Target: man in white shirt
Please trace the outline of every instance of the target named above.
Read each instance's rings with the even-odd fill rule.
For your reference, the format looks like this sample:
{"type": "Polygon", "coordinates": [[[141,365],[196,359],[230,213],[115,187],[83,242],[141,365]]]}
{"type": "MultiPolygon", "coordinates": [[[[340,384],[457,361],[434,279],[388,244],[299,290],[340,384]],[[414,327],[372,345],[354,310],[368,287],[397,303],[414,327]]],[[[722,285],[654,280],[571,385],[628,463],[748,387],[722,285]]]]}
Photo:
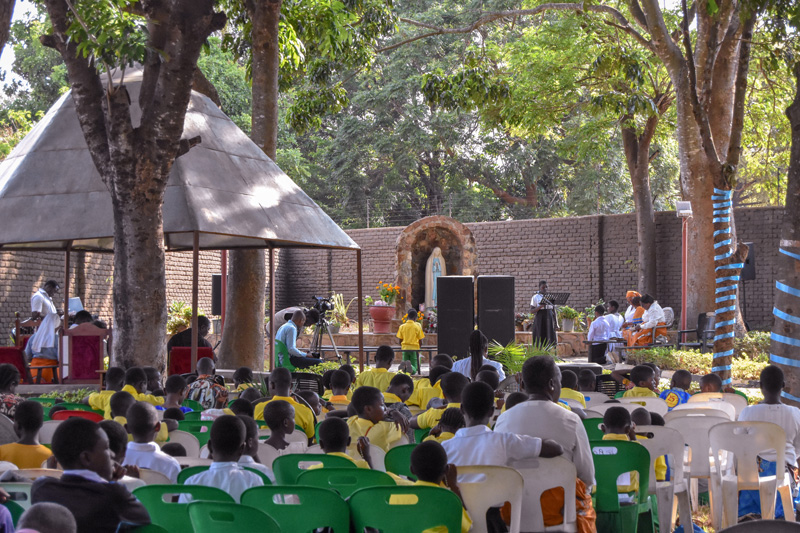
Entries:
{"type": "Polygon", "coordinates": [[[52,298],[59,290],[59,286],[57,282],[53,280],[48,280],[31,298],[31,318],[35,320],[41,318],[50,313],[57,313],[57,309],[52,298]]]}
{"type": "Polygon", "coordinates": [[[177,478],[181,468],[179,462],[174,458],[161,451],[160,447],[155,442],[155,437],[161,429],[161,424],[154,406],[146,402],[135,402],[128,410],[126,417],[126,430],[133,436],[133,442],[128,442],[125,458],[123,465],[134,465],[140,468],[145,468],[163,473],[173,483],[177,483],[177,478]]]}
{"type": "Polygon", "coordinates": [[[597,305],[594,310],[595,315],[590,325],[587,335],[587,340],[597,344],[590,344],[589,347],[590,354],[589,361],[600,364],[605,364],[612,361],[607,361],[606,353],[608,346],[606,342],[610,337],[610,328],[609,323],[604,315],[605,309],[603,305],[597,305]]]}
{"type": "Polygon", "coordinates": [[[60,320],[57,309],[52,298],[60,290],[57,282],[49,279],[31,298],[31,320],[42,320],[34,335],[29,338],[25,348],[25,352],[29,361],[35,358],[49,360],[36,364],[36,366],[51,364],[58,359],[58,349],[56,339],[56,332],[60,324],[60,320]]]}

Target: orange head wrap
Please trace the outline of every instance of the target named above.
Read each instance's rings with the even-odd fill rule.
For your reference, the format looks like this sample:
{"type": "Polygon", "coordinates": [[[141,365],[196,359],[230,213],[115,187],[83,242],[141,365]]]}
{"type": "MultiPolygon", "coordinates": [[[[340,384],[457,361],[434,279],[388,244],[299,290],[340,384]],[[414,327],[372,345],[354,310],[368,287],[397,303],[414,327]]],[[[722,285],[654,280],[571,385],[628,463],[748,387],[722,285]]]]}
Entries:
{"type": "Polygon", "coordinates": [[[630,290],[632,291],[627,291],[626,296],[626,298],[641,297],[641,294],[635,291],[634,291],[630,290]]]}

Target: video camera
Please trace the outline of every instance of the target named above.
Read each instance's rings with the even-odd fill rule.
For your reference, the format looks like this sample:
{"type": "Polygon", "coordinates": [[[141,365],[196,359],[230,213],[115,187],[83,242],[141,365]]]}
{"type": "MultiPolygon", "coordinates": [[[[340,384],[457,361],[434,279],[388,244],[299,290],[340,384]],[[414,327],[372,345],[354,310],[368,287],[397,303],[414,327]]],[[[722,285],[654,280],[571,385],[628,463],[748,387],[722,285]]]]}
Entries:
{"type": "Polygon", "coordinates": [[[314,296],[312,298],[316,301],[312,307],[312,308],[318,310],[321,317],[323,316],[334,307],[329,298],[314,296]]]}

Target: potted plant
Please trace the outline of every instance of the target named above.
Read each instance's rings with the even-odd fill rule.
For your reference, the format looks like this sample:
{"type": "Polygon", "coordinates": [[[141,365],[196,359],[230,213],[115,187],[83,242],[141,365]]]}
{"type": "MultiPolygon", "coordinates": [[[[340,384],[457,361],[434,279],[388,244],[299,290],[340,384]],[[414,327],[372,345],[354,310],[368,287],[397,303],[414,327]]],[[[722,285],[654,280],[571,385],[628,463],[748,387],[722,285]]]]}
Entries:
{"type": "Polygon", "coordinates": [[[340,328],[349,326],[350,321],[348,315],[349,307],[356,298],[352,298],[345,306],[342,293],[333,293],[330,298],[333,308],[331,311],[331,319],[330,323],[331,329],[331,333],[338,333],[340,328]]]}
{"type": "Polygon", "coordinates": [[[376,288],[379,292],[379,300],[369,307],[369,311],[373,322],[373,332],[377,334],[386,334],[391,333],[391,321],[395,314],[394,302],[399,294],[399,286],[379,281],[376,288]]]}
{"type": "Polygon", "coordinates": [[[570,332],[574,331],[575,320],[579,318],[580,313],[574,309],[568,306],[563,306],[558,308],[558,316],[561,321],[561,327],[562,331],[566,332],[570,332]]]}

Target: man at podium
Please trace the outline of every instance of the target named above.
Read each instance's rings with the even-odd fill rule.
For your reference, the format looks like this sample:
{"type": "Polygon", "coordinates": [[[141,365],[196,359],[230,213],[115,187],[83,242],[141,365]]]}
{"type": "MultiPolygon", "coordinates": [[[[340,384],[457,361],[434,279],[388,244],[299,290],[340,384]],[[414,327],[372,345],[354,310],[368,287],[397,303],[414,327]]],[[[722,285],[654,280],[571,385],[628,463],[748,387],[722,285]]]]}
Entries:
{"type": "Polygon", "coordinates": [[[533,295],[531,302],[531,312],[535,314],[532,332],[533,341],[555,347],[557,344],[556,325],[556,321],[554,305],[545,296],[548,291],[547,281],[543,280],[539,282],[539,292],[533,295]]]}

